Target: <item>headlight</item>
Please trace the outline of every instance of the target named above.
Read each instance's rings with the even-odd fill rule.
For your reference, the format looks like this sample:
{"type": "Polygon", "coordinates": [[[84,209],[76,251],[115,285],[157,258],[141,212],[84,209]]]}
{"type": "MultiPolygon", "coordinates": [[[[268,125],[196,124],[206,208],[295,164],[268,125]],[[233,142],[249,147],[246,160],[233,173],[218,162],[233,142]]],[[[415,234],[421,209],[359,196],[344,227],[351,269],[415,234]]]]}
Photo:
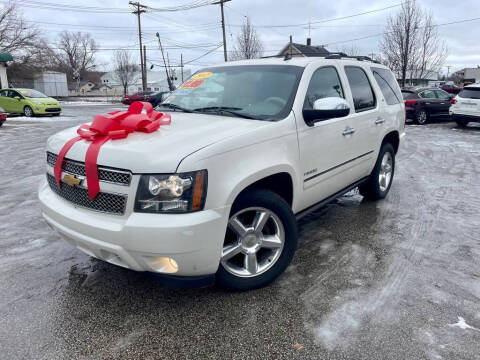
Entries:
{"type": "Polygon", "coordinates": [[[42,102],[38,101],[33,101],[34,104],[38,105],[42,105],[42,102]]]}
{"type": "Polygon", "coordinates": [[[207,183],[207,170],[175,174],[142,175],[139,182],[134,209],[136,212],[159,213],[181,213],[198,211],[203,209],[206,197],[207,183]]]}

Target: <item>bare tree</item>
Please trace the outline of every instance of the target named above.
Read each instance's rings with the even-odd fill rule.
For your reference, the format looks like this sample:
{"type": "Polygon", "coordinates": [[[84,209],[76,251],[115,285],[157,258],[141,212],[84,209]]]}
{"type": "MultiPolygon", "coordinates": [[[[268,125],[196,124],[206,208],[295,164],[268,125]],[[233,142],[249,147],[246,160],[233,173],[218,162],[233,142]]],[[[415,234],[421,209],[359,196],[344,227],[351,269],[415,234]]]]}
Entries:
{"type": "Polygon", "coordinates": [[[401,74],[402,84],[403,88],[405,85],[406,75],[407,71],[411,65],[416,48],[416,44],[418,37],[419,28],[421,24],[421,11],[414,0],[402,3],[401,11],[393,18],[390,16],[387,21],[387,28],[381,43],[381,49],[384,54],[386,60],[392,69],[401,74]]]}
{"type": "Polygon", "coordinates": [[[347,45],[339,46],[336,48],[336,52],[338,52],[346,54],[349,56],[357,56],[361,55],[360,50],[356,44],[350,44],[352,45],[347,45]]]}
{"type": "Polygon", "coordinates": [[[447,47],[444,41],[441,40],[439,36],[438,29],[435,25],[433,19],[433,15],[432,12],[424,14],[422,29],[419,35],[415,58],[413,59],[414,69],[418,78],[422,78],[430,72],[430,71],[439,72],[446,58],[448,51],[447,47]]]}
{"type": "Polygon", "coordinates": [[[407,71],[410,70],[410,76],[415,73],[415,77],[420,78],[424,76],[431,71],[438,72],[440,69],[447,55],[447,49],[445,43],[441,41],[431,13],[425,13],[420,7],[415,0],[411,0],[403,3],[400,12],[394,17],[389,17],[388,19],[386,31],[380,46],[383,53],[383,58],[390,67],[395,71],[400,74],[401,80],[401,85],[405,86],[407,75],[407,71]]]}
{"type": "Polygon", "coordinates": [[[58,45],[57,61],[60,67],[62,67],[67,73],[72,80],[74,73],[78,73],[81,79],[85,76],[85,72],[94,68],[95,66],[95,55],[98,50],[97,44],[96,43],[89,33],[63,31],[60,35],[58,45]]]}
{"type": "Polygon", "coordinates": [[[252,59],[261,57],[263,52],[263,45],[257,34],[255,29],[251,24],[248,16],[243,24],[240,32],[237,36],[237,42],[233,49],[231,56],[231,60],[252,59]]]}
{"type": "Polygon", "coordinates": [[[0,50],[11,52],[15,61],[7,67],[7,71],[10,82],[14,84],[19,82],[23,83],[27,79],[33,79],[33,75],[38,72],[47,69],[51,69],[54,65],[53,61],[54,57],[53,51],[47,43],[36,25],[29,23],[24,19],[23,15],[16,2],[11,1],[4,4],[0,10],[0,50]]]}
{"type": "Polygon", "coordinates": [[[131,53],[127,50],[117,50],[113,56],[114,69],[115,77],[120,83],[123,87],[124,95],[128,94],[127,93],[128,86],[134,83],[138,80],[140,76],[139,72],[140,68],[135,62],[132,58],[131,53]]]}
{"type": "Polygon", "coordinates": [[[7,2],[0,11],[0,47],[3,51],[16,52],[33,46],[35,42],[39,39],[39,33],[38,28],[34,25],[27,24],[23,17],[23,14],[18,9],[16,2],[7,2]]]}

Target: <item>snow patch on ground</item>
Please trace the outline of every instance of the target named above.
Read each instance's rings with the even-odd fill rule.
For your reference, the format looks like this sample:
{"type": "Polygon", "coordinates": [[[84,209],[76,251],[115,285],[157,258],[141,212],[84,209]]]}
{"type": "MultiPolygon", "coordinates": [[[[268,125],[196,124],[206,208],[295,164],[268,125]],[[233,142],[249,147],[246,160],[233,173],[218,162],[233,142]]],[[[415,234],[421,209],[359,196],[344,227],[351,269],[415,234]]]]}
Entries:
{"type": "Polygon", "coordinates": [[[119,103],[118,102],[106,101],[101,101],[94,100],[90,101],[62,101],[60,102],[62,106],[71,106],[69,107],[78,106],[100,106],[117,105],[118,107],[119,103]]]}
{"type": "Polygon", "coordinates": [[[28,117],[21,116],[17,117],[9,117],[5,123],[4,126],[9,124],[7,123],[26,122],[45,122],[49,123],[56,122],[74,121],[78,121],[78,117],[67,116],[45,117],[28,117]]]}
{"type": "Polygon", "coordinates": [[[454,324],[448,324],[448,326],[453,327],[458,327],[461,329],[465,330],[469,329],[480,332],[480,329],[468,325],[463,317],[458,316],[458,322],[454,324]]]}

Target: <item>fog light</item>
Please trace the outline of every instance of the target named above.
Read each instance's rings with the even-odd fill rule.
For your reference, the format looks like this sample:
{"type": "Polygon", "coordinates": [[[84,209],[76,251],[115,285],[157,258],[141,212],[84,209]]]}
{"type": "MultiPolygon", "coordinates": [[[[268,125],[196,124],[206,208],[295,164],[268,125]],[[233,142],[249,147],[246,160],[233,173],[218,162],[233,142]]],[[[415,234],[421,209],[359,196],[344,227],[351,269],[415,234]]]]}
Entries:
{"type": "Polygon", "coordinates": [[[166,273],[170,274],[175,273],[178,271],[178,266],[177,262],[173,259],[168,257],[144,257],[148,262],[151,268],[155,271],[161,273],[166,273]]]}

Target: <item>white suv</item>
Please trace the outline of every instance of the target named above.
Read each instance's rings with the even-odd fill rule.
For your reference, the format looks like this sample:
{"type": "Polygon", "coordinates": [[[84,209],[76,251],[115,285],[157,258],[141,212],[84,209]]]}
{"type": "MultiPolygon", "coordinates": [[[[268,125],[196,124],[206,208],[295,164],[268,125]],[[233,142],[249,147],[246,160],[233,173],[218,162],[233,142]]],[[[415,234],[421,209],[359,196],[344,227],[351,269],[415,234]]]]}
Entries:
{"type": "Polygon", "coordinates": [[[47,148],[47,179],[40,187],[39,193],[44,219],[69,242],[91,256],[134,270],[160,273],[170,280],[193,280],[210,284],[214,279],[225,287],[244,290],[264,286],[279,276],[291,262],[297,246],[297,219],[357,186],[367,199],[383,199],[389,191],[394,174],[395,156],[404,136],[405,111],[400,88],[389,69],[366,58],[355,59],[338,56],[323,58],[274,58],[231,62],[203,69],[172,94],[157,110],[171,113],[172,123],[150,134],[132,133],[127,139],[107,141],[101,148],[97,160],[100,192],[93,201],[88,198],[84,164],[88,141],[75,142],[62,165],[62,181],[59,188],[55,182],[53,167],[62,146],[76,135],[76,128],[67,129],[50,137],[47,148]]]}
{"type": "Polygon", "coordinates": [[[451,100],[452,105],[449,110],[449,112],[452,117],[452,119],[456,121],[458,125],[462,127],[466,127],[469,122],[480,122],[480,84],[475,84],[464,87],[463,89],[455,98],[451,100]]]}

